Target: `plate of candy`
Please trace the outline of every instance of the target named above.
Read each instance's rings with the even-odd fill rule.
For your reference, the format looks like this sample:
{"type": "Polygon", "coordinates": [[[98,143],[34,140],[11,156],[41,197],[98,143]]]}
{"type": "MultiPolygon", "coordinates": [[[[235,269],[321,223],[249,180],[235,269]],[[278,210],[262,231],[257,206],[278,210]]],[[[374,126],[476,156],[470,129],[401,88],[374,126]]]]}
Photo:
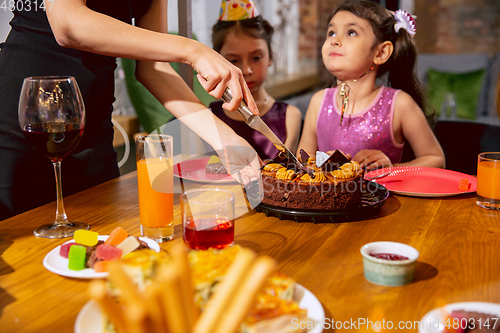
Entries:
{"type": "Polygon", "coordinates": [[[59,275],[74,278],[89,279],[102,278],[107,276],[107,264],[114,260],[118,260],[124,257],[129,253],[138,249],[149,247],[157,252],[161,251],[159,245],[153,240],[146,238],[129,235],[123,228],[117,227],[108,235],[100,235],[96,232],[85,230],[77,230],[75,233],[75,238],[51,250],[45,257],[43,261],[44,267],[50,271],[59,275]]]}

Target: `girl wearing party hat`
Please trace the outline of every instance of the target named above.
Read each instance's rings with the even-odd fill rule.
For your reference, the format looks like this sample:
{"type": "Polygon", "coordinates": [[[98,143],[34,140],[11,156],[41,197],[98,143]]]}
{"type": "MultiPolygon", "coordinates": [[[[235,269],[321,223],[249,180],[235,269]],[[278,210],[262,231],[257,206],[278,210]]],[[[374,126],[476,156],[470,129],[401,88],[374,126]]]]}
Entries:
{"type": "Polygon", "coordinates": [[[327,151],[338,149],[349,155],[357,162],[368,170],[384,167],[408,165],[412,166],[445,167],[444,153],[426,120],[425,111],[425,97],[420,83],[414,72],[414,67],[417,54],[413,38],[415,34],[415,23],[411,15],[402,10],[392,13],[383,7],[370,1],[359,0],[345,2],[334,13],[329,23],[322,53],[324,65],[337,79],[338,86],[319,91],[312,98],[308,108],[299,147],[310,154],[314,154],[316,150],[327,151]],[[400,163],[405,142],[409,143],[415,155],[414,159],[406,163],[400,163]],[[388,73],[387,86],[376,86],[376,78],[388,73]]]}
{"type": "MultiPolygon", "coordinates": [[[[292,151],[296,149],[299,139],[302,121],[302,115],[297,107],[279,102],[269,95],[263,85],[268,75],[268,67],[272,65],[272,54],[271,41],[274,28],[260,16],[252,0],[223,0],[218,22],[213,26],[212,33],[213,48],[232,63],[241,69],[245,80],[256,102],[263,120],[286,146],[292,151]]],[[[236,112],[230,112],[222,108],[222,102],[213,102],[210,106],[214,114],[234,129],[236,133],[249,142],[262,159],[273,159],[279,152],[270,141],[260,133],[246,125],[241,115],[236,112]]]]}

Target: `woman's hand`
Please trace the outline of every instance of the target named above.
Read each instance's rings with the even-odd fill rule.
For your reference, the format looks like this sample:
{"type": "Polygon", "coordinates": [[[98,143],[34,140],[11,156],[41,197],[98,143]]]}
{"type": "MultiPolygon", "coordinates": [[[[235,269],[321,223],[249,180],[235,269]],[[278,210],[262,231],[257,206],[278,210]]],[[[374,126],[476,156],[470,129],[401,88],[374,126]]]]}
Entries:
{"type": "Polygon", "coordinates": [[[222,149],[217,151],[220,158],[228,173],[237,181],[244,186],[246,196],[251,208],[252,209],[259,205],[263,198],[263,184],[260,169],[263,163],[256,152],[245,140],[238,136],[237,139],[230,145],[225,145],[222,149]]]}
{"type": "Polygon", "coordinates": [[[260,169],[262,165],[262,162],[255,150],[243,139],[236,135],[233,141],[228,145],[224,145],[222,149],[216,151],[219,156],[228,173],[241,184],[245,185],[252,181],[259,180],[261,179],[261,173],[260,169]]]}
{"type": "Polygon", "coordinates": [[[188,62],[198,73],[197,77],[201,85],[208,93],[214,97],[219,98],[223,95],[225,88],[230,87],[233,98],[229,103],[224,103],[223,108],[232,111],[236,110],[244,98],[249,108],[254,114],[258,115],[259,113],[257,106],[240,69],[229,62],[221,55],[205,45],[198,43],[199,44],[191,58],[195,60],[188,62]]]}
{"type": "Polygon", "coordinates": [[[368,171],[380,168],[385,168],[393,166],[390,160],[382,151],[378,150],[374,150],[366,149],[367,150],[362,150],[357,153],[351,160],[358,162],[361,168],[366,168],[368,171]]]}

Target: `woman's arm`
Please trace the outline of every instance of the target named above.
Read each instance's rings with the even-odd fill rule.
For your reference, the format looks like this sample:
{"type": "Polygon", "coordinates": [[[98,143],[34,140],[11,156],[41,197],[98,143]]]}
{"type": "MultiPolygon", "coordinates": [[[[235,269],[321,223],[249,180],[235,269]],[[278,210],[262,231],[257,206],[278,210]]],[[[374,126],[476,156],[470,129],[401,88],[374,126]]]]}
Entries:
{"type": "Polygon", "coordinates": [[[297,148],[298,142],[300,137],[300,133],[302,124],[302,115],[299,109],[292,105],[288,105],[286,112],[286,139],[284,143],[285,145],[290,151],[295,152],[297,148]]]}
{"type": "Polygon", "coordinates": [[[46,11],[51,28],[58,43],[63,46],[99,54],[133,59],[164,62],[181,62],[191,65],[204,79],[199,80],[203,86],[213,97],[220,98],[226,87],[230,87],[233,94],[233,100],[224,107],[229,110],[236,110],[243,97],[252,111],[257,114],[257,107],[240,70],[210,48],[194,40],[178,36],[162,33],[161,25],[167,24],[161,20],[166,18],[167,0],[154,0],[148,11],[141,21],[151,20],[152,24],[142,24],[141,27],[136,27],[90,9],[86,5],[85,0],[66,0],[62,1],[54,1],[50,9],[46,11]]]}
{"type": "Polygon", "coordinates": [[[309,104],[305,118],[303,129],[299,144],[297,150],[297,154],[300,154],[300,149],[302,149],[311,156],[316,156],[316,152],[318,148],[317,141],[317,136],[316,127],[317,119],[319,111],[325,90],[321,90],[313,95],[309,104]]]}
{"type": "Polygon", "coordinates": [[[234,97],[231,106],[235,109],[239,105],[243,86],[252,103],[255,103],[244,81],[240,71],[216,52],[202,44],[189,39],[162,33],[166,28],[166,0],[154,0],[148,11],[138,23],[137,28],[91,10],[85,6],[85,0],[56,1],[47,15],[55,36],[60,44],[78,49],[106,55],[140,59],[136,68],[138,78],[169,111],[218,151],[230,174],[244,184],[260,177],[260,164],[257,154],[245,140],[235,134],[233,130],[217,118],[201,103],[183,80],[167,62],[172,60],[190,64],[207,79],[205,86],[215,96],[220,93],[229,85],[233,91],[239,92],[240,99],[234,97]]]}
{"type": "Polygon", "coordinates": [[[395,106],[394,121],[394,128],[395,138],[397,142],[408,141],[412,148],[416,158],[410,162],[396,164],[395,166],[420,166],[445,168],[445,158],[444,153],[437,139],[428,124],[424,114],[420,108],[412,98],[406,92],[400,92],[397,97],[395,106]]]}
{"type": "MultiPolygon", "coordinates": [[[[203,112],[207,110],[193,92],[175,70],[171,67],[169,63],[154,61],[141,60],[136,62],[136,77],[158,100],[163,105],[176,117],[208,143],[216,150],[220,150],[223,146],[222,140],[225,144],[229,144],[236,136],[233,130],[209,112],[203,112]],[[217,125],[218,133],[214,131],[214,128],[206,125],[215,121],[217,125]],[[190,121],[196,115],[196,121],[190,121]]],[[[162,32],[166,30],[165,15],[162,15],[161,7],[163,0],[159,1],[154,1],[148,11],[137,24],[139,26],[148,30],[162,32]]]]}
{"type": "MultiPolygon", "coordinates": [[[[243,184],[260,177],[260,161],[254,149],[244,140],[235,134],[233,130],[218,118],[200,102],[193,92],[179,75],[168,63],[142,60],[136,63],[136,75],[139,81],[173,114],[181,121],[215,149],[225,164],[229,173],[243,184]]],[[[161,2],[155,1],[147,12],[137,24],[142,27],[154,31],[164,31],[166,27],[159,8],[155,7],[161,2]]]]}

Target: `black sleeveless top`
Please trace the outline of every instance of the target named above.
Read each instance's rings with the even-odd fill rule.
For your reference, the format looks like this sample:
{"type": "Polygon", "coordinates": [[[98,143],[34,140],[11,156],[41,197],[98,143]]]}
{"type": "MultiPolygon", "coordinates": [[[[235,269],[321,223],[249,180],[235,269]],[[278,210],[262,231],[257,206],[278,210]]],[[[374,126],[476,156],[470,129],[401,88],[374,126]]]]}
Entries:
{"type": "MultiPolygon", "coordinates": [[[[18,119],[18,102],[23,79],[29,76],[60,75],[74,76],[82,93],[86,109],[86,125],[82,139],[73,153],[65,158],[62,163],[62,187],[65,196],[119,176],[115,152],[112,145],[113,135],[113,126],[111,122],[112,104],[114,100],[114,72],[116,65],[116,58],[62,47],[58,45],[51,30],[45,11],[36,5],[40,5],[41,1],[30,0],[24,1],[22,10],[16,10],[10,24],[12,28],[5,43],[0,44],[0,212],[0,220],[38,206],[55,200],[55,179],[52,164],[48,158],[35,151],[22,134],[18,119]]],[[[143,16],[153,0],[87,0],[87,6],[91,9],[128,23],[143,16]]]]}

